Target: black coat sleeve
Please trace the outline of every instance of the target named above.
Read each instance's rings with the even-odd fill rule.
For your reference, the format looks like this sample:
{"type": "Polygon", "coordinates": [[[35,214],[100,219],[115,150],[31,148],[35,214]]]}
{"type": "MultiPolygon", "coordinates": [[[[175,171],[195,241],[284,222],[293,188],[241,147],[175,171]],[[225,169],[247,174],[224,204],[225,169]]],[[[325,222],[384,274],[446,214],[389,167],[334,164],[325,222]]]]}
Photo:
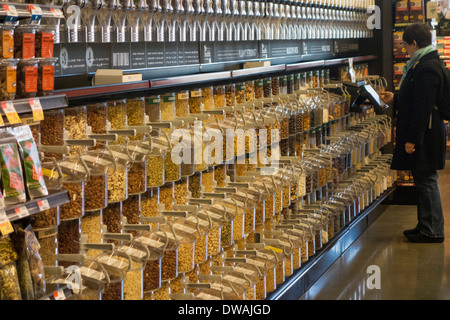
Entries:
{"type": "Polygon", "coordinates": [[[425,132],[430,122],[430,118],[432,110],[436,103],[436,99],[439,92],[440,82],[440,76],[433,70],[427,69],[417,73],[414,77],[414,93],[413,102],[408,111],[410,112],[410,120],[408,124],[408,128],[406,131],[406,141],[418,145],[422,144],[425,132]]]}

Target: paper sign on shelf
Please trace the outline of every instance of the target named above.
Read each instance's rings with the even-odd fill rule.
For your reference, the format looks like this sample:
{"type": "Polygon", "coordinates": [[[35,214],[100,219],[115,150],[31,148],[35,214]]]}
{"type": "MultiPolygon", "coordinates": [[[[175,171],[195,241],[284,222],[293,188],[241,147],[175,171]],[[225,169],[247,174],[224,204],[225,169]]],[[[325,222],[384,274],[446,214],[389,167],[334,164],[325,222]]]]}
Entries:
{"type": "Polygon", "coordinates": [[[8,4],[3,4],[2,7],[4,11],[5,9],[7,15],[4,21],[4,24],[9,25],[13,24],[17,21],[18,17],[18,14],[16,9],[14,5],[8,4]]]}
{"type": "Polygon", "coordinates": [[[38,25],[39,24],[42,17],[42,10],[39,6],[30,4],[30,5],[27,6],[27,10],[30,12],[31,16],[31,18],[29,24],[36,25],[38,25]]]}
{"type": "Polygon", "coordinates": [[[32,110],[33,116],[33,120],[35,121],[39,121],[44,120],[44,115],[41,103],[40,102],[39,98],[30,98],[29,100],[29,104],[32,110]]]}
{"type": "Polygon", "coordinates": [[[50,207],[49,203],[47,199],[41,199],[43,200],[38,200],[37,203],[40,210],[40,211],[44,211],[50,209],[50,207]]]}
{"type": "Polygon", "coordinates": [[[14,230],[4,210],[1,210],[0,213],[0,231],[2,235],[6,235],[12,233],[14,230]]]}
{"type": "Polygon", "coordinates": [[[10,101],[2,101],[1,107],[7,118],[10,124],[16,124],[21,123],[21,120],[15,108],[13,103],[10,101]]]}
{"type": "Polygon", "coordinates": [[[19,219],[30,215],[29,211],[28,211],[27,207],[23,206],[22,207],[18,207],[14,209],[15,212],[18,218],[19,219]]]}

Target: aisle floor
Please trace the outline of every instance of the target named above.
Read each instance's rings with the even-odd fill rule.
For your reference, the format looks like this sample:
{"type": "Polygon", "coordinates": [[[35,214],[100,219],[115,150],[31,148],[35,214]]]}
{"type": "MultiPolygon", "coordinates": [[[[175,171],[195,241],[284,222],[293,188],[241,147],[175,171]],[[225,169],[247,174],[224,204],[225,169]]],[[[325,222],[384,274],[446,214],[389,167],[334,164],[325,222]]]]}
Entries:
{"type": "Polygon", "coordinates": [[[416,226],[417,220],[416,206],[388,206],[386,210],[343,254],[306,293],[299,300],[450,300],[450,162],[447,162],[447,169],[439,173],[439,181],[444,208],[445,218],[446,239],[443,244],[416,244],[407,242],[402,231],[416,226]],[[375,287],[379,283],[379,290],[375,287]]]}

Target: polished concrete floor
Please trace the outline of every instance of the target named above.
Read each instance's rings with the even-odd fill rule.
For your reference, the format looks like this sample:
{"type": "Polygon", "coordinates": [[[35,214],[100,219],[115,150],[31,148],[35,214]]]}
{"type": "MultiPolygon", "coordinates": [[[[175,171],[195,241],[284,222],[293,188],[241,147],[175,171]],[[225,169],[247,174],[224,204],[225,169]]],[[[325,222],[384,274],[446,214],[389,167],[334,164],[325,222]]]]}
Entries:
{"type": "Polygon", "coordinates": [[[443,244],[416,244],[407,242],[402,234],[403,230],[415,227],[417,221],[416,206],[387,206],[386,210],[344,253],[307,292],[299,300],[450,300],[450,162],[447,162],[447,170],[440,172],[439,179],[446,221],[446,239],[443,244]]]}

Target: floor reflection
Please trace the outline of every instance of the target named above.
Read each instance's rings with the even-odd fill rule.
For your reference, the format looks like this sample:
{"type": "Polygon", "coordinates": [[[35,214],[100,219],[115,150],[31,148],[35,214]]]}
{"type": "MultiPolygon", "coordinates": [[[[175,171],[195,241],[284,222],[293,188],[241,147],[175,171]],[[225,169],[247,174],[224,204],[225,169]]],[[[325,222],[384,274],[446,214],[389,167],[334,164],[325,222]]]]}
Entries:
{"type": "Polygon", "coordinates": [[[403,230],[414,227],[417,222],[416,206],[389,206],[380,218],[372,224],[366,232],[350,246],[346,252],[340,257],[300,300],[445,300],[450,299],[450,198],[446,195],[450,187],[450,162],[446,170],[440,173],[440,184],[446,222],[446,228],[447,238],[443,244],[415,244],[406,242],[402,234],[403,230]],[[378,266],[380,271],[380,289],[368,289],[367,282],[372,274],[367,272],[367,268],[373,265],[378,266]]]}

